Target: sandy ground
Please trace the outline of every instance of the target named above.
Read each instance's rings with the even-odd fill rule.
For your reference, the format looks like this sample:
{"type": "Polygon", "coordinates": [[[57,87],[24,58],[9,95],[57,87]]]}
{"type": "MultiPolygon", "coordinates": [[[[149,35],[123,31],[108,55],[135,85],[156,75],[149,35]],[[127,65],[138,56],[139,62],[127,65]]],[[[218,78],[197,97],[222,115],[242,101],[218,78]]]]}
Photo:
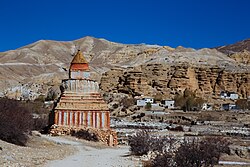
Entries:
{"type": "Polygon", "coordinates": [[[63,158],[73,154],[76,150],[70,145],[64,144],[64,145],[48,140],[43,137],[36,136],[32,136],[26,147],[19,146],[9,143],[0,140],[0,167],[44,167],[44,166],[47,162],[63,158]]]}
{"type": "Polygon", "coordinates": [[[134,160],[133,160],[131,156],[129,156],[129,147],[127,146],[120,146],[111,148],[111,147],[100,146],[100,145],[80,140],[76,140],[72,138],[58,137],[47,137],[49,136],[45,137],[50,140],[64,144],[69,144],[76,148],[78,150],[75,154],[60,160],[58,160],[52,161],[46,164],[46,167],[67,167],[71,166],[84,167],[133,167],[140,166],[139,162],[134,160]]]}

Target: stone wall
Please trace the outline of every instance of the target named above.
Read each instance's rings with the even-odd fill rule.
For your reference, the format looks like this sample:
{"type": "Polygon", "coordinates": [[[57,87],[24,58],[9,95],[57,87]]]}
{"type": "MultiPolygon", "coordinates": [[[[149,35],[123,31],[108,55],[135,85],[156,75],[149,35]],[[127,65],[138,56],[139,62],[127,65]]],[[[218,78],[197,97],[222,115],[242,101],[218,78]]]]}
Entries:
{"type": "Polygon", "coordinates": [[[104,129],[89,128],[83,127],[79,128],[75,127],[71,127],[63,126],[53,125],[50,130],[50,134],[53,136],[68,135],[72,135],[70,134],[75,133],[81,130],[84,130],[88,132],[97,136],[98,137],[98,141],[102,142],[110,146],[116,146],[117,144],[117,135],[116,131],[109,129],[104,130],[104,129]]]}

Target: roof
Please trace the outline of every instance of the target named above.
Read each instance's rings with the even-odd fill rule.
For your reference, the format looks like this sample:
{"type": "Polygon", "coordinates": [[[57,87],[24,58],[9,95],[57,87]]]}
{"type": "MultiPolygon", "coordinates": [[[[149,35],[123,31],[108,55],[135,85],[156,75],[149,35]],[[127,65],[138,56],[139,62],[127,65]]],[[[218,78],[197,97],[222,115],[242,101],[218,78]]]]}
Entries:
{"type": "Polygon", "coordinates": [[[235,92],[225,91],[221,91],[221,94],[227,93],[228,94],[238,94],[235,92]]]}
{"type": "Polygon", "coordinates": [[[88,64],[88,63],[80,50],[78,50],[78,51],[74,57],[71,63],[72,64],[88,64]]]}
{"type": "Polygon", "coordinates": [[[151,99],[155,99],[153,97],[141,95],[142,96],[136,96],[133,98],[138,99],[149,99],[150,98],[151,99]]]}

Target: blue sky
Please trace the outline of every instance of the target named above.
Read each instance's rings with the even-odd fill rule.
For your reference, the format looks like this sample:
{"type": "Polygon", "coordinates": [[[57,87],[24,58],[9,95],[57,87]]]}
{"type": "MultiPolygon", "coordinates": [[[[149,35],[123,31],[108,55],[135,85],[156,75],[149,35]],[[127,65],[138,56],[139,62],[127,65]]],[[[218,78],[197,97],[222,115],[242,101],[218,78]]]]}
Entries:
{"type": "Polygon", "coordinates": [[[219,46],[233,43],[245,39],[250,38],[250,0],[43,0],[37,1],[33,0],[0,0],[0,52],[18,48],[42,39],[66,41],[78,39],[87,36],[92,36],[98,38],[104,38],[111,41],[129,44],[141,43],[165,45],[176,47],[180,45],[186,47],[198,48],[219,46]]]}

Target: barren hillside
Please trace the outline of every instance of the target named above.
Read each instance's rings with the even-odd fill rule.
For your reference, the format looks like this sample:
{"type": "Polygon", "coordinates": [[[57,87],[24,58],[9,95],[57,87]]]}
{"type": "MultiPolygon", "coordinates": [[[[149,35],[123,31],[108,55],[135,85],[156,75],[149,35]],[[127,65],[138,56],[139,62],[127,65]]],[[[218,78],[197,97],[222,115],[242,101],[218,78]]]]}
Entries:
{"type": "MultiPolygon", "coordinates": [[[[41,40],[34,43],[15,50],[0,53],[0,91],[6,95],[16,96],[20,94],[20,89],[30,89],[28,93],[34,93],[34,87],[39,88],[39,93],[45,93],[49,87],[59,84],[62,78],[67,78],[69,65],[72,59],[72,55],[79,49],[81,50],[90,64],[94,79],[100,80],[102,75],[107,76],[107,72],[111,69],[130,70],[140,71],[145,66],[155,66],[156,69],[147,69],[151,72],[141,71],[145,74],[143,79],[149,82],[154,74],[151,70],[153,70],[162,75],[161,80],[165,80],[170,77],[177,76],[180,78],[176,82],[181,81],[187,77],[185,73],[182,75],[179,67],[184,65],[188,67],[188,76],[192,78],[189,82],[202,83],[202,78],[206,77],[200,72],[205,71],[206,75],[211,75],[207,72],[214,68],[218,69],[213,79],[220,78],[219,72],[223,71],[223,76],[220,80],[225,80],[231,81],[226,76],[232,78],[237,77],[236,86],[231,86],[233,91],[242,92],[240,85],[248,85],[243,88],[249,90],[249,75],[250,67],[248,64],[240,62],[214,49],[203,49],[197,50],[190,48],[185,48],[181,47],[173,48],[166,46],[140,44],[136,45],[123,44],[111,42],[104,39],[98,39],[91,37],[85,37],[74,41],[63,42],[46,40],[41,40]],[[164,73],[166,69],[160,67],[162,66],[171,66],[171,71],[164,73]],[[238,79],[240,83],[238,85],[238,79]],[[225,73],[230,75],[225,75],[225,73]]],[[[212,87],[208,90],[214,91],[214,80],[207,76],[207,81],[202,84],[210,83],[212,87]]],[[[241,95],[249,96],[249,93],[245,89],[241,95]]],[[[102,85],[109,81],[102,80],[102,85]]],[[[161,84],[166,84],[171,89],[167,81],[161,84]]],[[[176,87],[182,87],[180,84],[176,87]]],[[[229,88],[226,85],[225,89],[229,88]]],[[[200,85],[195,85],[201,87],[200,85]]]]}
{"type": "Polygon", "coordinates": [[[250,64],[250,39],[246,39],[246,40],[241,41],[234,44],[228,45],[227,46],[223,46],[216,48],[219,51],[227,55],[231,58],[237,61],[238,62],[245,64],[250,64]]]}

